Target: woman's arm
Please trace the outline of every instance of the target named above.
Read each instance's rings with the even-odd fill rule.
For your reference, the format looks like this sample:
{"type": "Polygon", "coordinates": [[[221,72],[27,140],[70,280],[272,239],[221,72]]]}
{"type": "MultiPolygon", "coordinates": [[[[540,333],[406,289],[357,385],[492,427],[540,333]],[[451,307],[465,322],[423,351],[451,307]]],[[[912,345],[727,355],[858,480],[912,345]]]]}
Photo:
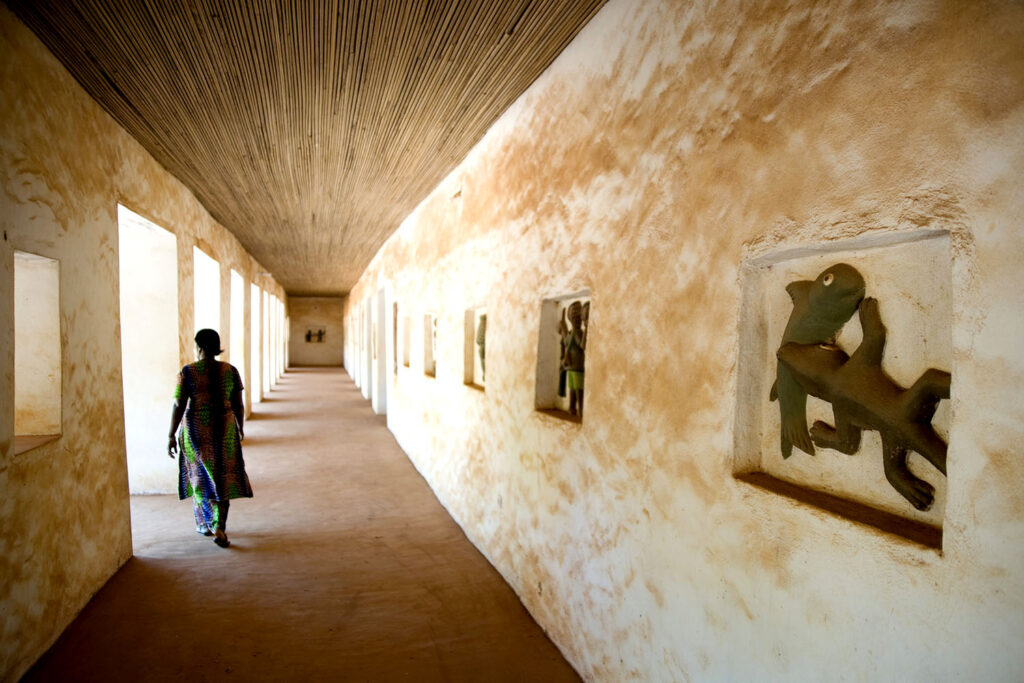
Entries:
{"type": "Polygon", "coordinates": [[[244,422],[244,405],[242,399],[242,391],[236,391],[231,398],[231,405],[237,424],[239,436],[239,441],[244,440],[244,432],[243,428],[244,422]]]}
{"type": "Polygon", "coordinates": [[[176,455],[177,450],[176,435],[177,430],[185,411],[185,402],[179,399],[174,402],[172,410],[171,424],[168,439],[168,456],[173,459],[176,455]]]}

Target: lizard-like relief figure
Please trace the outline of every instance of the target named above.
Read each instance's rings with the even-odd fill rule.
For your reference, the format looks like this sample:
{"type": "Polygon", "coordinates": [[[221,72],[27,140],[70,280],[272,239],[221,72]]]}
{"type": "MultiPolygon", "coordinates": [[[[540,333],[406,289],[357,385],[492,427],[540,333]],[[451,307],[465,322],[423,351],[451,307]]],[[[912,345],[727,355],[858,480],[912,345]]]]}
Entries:
{"type": "Polygon", "coordinates": [[[831,343],[808,344],[785,340],[777,354],[779,365],[802,391],[832,404],[835,420],[835,427],[817,420],[809,431],[814,444],[852,455],[859,449],[862,429],[875,430],[881,434],[885,476],[892,486],[918,510],[927,510],[934,500],[934,489],[930,484],[913,475],[907,466],[907,451],[912,450],[921,454],[945,476],[946,470],[947,445],[930,424],[939,400],[950,396],[951,374],[934,368],[926,370],[908,390],[899,386],[881,368],[887,331],[881,319],[876,298],[864,298],[858,308],[864,338],[851,357],[831,343]]]}
{"type": "MultiPolygon", "coordinates": [[[[805,344],[834,344],[839,331],[852,317],[865,294],[865,282],[860,273],[850,265],[838,263],[825,270],[813,281],[796,281],[789,284],[786,288],[793,302],[793,309],[782,338],[782,346],[788,343],[805,344]]],[[[779,400],[781,419],[781,451],[784,459],[790,456],[794,445],[810,455],[814,455],[814,446],[808,432],[806,416],[806,392],[781,362],[777,366],[776,381],[771,390],[770,400],[779,400]]]]}

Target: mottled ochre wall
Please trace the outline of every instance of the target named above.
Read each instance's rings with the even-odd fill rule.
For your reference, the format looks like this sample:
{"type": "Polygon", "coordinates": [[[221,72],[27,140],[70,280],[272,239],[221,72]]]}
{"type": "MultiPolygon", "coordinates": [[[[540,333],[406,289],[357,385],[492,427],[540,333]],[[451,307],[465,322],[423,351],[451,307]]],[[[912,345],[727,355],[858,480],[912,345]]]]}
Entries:
{"type": "MultiPolygon", "coordinates": [[[[387,382],[388,424],[439,497],[581,673],[589,680],[1013,680],[1024,663],[1024,458],[1023,355],[1024,305],[1024,8],[1010,2],[693,2],[612,0],[380,251],[347,300],[347,364],[364,385],[360,306],[383,287],[412,322],[412,363],[387,382]],[[930,229],[948,231],[952,285],[950,439],[941,552],[780,497],[735,479],[735,444],[742,263],[773,253],[884,233],[930,229]],[[533,410],[540,301],[585,289],[592,293],[584,423],[579,427],[533,410]],[[463,324],[466,308],[488,308],[486,392],[463,386],[463,324]],[[423,375],[420,320],[431,310],[439,314],[437,378],[423,375]]],[[[881,468],[878,452],[856,455],[881,468]]]]}
{"type": "MultiPolygon", "coordinates": [[[[2,230],[0,328],[3,340],[0,385],[0,591],[0,680],[15,680],[46,649],[91,597],[131,554],[120,363],[117,207],[118,201],[178,234],[181,360],[192,360],[192,308],[191,245],[201,243],[227,267],[234,267],[280,296],[284,293],[229,233],[210,217],[195,198],[98,107],[37,39],[4,7],[0,7],[0,224],[2,230]],[[63,436],[57,441],[16,456],[12,454],[13,386],[13,249],[59,259],[63,382],[63,436]]],[[[166,377],[169,413],[174,377],[166,377]]],[[[226,321],[229,309],[225,287],[222,309],[226,321]]]]}
{"type": "Polygon", "coordinates": [[[290,341],[289,356],[289,365],[298,366],[340,366],[343,361],[343,299],[339,297],[293,297],[288,297],[290,341]],[[322,342],[317,342],[315,334],[319,329],[325,332],[322,342]],[[311,330],[313,334],[311,341],[307,342],[305,336],[311,330]]]}

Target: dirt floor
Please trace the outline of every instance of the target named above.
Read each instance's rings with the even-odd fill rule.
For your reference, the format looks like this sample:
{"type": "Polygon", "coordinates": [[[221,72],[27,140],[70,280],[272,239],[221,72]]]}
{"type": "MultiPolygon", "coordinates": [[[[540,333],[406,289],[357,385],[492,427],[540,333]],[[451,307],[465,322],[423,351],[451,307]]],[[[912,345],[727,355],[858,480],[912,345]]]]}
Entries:
{"type": "Polygon", "coordinates": [[[246,425],[244,454],[256,498],[232,503],[228,526],[231,548],[224,550],[194,532],[191,505],[172,496],[132,497],[134,557],[113,577],[23,680],[32,681],[483,681],[578,681],[576,674],[521,605],[516,596],[443,509],[385,427],[385,417],[375,415],[343,370],[290,370],[246,425]]]}

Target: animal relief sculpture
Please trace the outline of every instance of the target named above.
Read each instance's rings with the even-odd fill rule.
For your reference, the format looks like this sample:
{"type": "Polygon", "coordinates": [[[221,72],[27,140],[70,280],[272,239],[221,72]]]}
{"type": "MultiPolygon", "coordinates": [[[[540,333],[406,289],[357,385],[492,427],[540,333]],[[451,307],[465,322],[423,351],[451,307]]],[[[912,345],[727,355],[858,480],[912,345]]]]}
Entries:
{"type": "Polygon", "coordinates": [[[947,446],[930,424],[940,399],[950,398],[950,373],[933,368],[926,370],[909,389],[902,388],[883,371],[882,362],[887,332],[880,315],[877,299],[864,297],[864,278],[850,265],[837,264],[824,271],[814,282],[793,282],[786,288],[795,304],[777,353],[777,378],[769,398],[779,400],[781,419],[781,446],[783,458],[789,457],[793,445],[813,456],[815,445],[852,455],[859,450],[862,430],[875,430],[881,434],[885,475],[890,484],[918,510],[927,510],[934,501],[934,487],[912,474],[907,465],[907,451],[917,451],[945,476],[947,446]],[[860,346],[849,356],[835,344],[835,337],[856,310],[864,333],[860,346]],[[832,404],[835,426],[817,420],[808,431],[806,424],[806,398],[809,394],[832,404]]]}

